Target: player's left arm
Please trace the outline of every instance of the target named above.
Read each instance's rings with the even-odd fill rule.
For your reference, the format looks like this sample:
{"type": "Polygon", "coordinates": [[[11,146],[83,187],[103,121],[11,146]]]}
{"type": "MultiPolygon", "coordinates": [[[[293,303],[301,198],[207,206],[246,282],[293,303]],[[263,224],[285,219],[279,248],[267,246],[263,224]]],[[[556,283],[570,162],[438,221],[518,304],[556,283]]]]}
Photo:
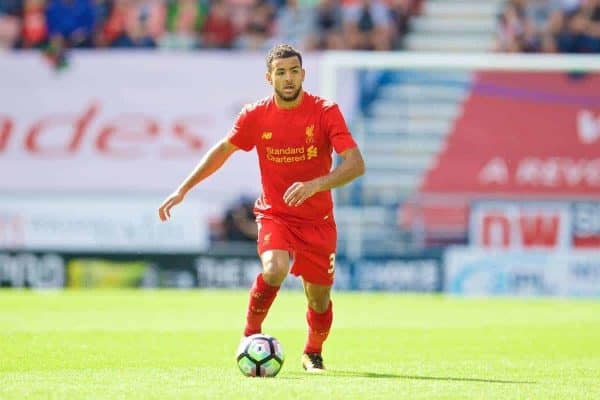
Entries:
{"type": "Polygon", "coordinates": [[[353,147],[340,153],[342,160],[335,169],[328,174],[305,182],[295,182],[287,189],[284,195],[284,200],[287,205],[292,206],[299,206],[308,198],[319,192],[329,190],[346,184],[364,174],[365,170],[365,164],[361,153],[358,147],[353,147]]]}

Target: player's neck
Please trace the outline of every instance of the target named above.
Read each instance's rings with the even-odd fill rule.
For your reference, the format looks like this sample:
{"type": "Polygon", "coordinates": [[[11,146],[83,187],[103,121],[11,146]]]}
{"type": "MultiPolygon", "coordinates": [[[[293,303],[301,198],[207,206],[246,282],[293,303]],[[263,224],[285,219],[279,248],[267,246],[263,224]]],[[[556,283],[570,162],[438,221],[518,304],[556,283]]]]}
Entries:
{"type": "Polygon", "coordinates": [[[286,101],[282,99],[276,94],[274,96],[274,100],[277,107],[277,108],[282,109],[288,110],[293,109],[297,107],[302,103],[304,94],[304,90],[302,88],[298,96],[294,100],[290,101],[286,101]]]}

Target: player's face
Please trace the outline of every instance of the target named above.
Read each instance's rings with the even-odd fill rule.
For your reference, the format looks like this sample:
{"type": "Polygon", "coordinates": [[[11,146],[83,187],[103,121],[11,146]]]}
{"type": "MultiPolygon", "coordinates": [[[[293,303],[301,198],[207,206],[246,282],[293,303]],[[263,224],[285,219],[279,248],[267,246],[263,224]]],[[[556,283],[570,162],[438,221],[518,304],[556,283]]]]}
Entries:
{"type": "Polygon", "coordinates": [[[298,57],[294,56],[293,57],[276,59],[271,62],[271,70],[267,74],[267,79],[274,89],[275,93],[279,99],[284,102],[295,102],[301,92],[305,73],[300,64],[298,57]]]}

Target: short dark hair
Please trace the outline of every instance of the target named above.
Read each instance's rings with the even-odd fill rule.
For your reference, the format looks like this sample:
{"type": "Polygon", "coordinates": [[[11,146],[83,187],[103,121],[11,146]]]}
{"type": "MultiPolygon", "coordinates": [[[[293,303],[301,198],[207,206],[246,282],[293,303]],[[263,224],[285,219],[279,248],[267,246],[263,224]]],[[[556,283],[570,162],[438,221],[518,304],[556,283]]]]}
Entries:
{"type": "Polygon", "coordinates": [[[292,46],[288,44],[278,44],[271,49],[268,53],[266,58],[266,62],[268,71],[271,71],[271,65],[273,60],[278,59],[294,57],[294,56],[298,57],[301,67],[302,65],[302,55],[297,49],[292,46]]]}

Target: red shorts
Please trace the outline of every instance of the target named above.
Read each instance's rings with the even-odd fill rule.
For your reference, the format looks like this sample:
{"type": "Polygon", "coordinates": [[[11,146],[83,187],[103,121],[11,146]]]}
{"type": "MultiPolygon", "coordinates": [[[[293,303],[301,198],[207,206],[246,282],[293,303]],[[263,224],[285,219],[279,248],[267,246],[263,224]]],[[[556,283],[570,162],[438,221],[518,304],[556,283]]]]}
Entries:
{"type": "Polygon", "coordinates": [[[305,281],[316,284],[329,286],[333,285],[335,268],[335,255],[337,240],[337,232],[335,222],[332,216],[320,223],[310,224],[291,224],[270,216],[257,219],[258,227],[258,234],[257,247],[259,255],[269,250],[287,250],[293,258],[291,273],[297,276],[302,276],[305,281]]]}

